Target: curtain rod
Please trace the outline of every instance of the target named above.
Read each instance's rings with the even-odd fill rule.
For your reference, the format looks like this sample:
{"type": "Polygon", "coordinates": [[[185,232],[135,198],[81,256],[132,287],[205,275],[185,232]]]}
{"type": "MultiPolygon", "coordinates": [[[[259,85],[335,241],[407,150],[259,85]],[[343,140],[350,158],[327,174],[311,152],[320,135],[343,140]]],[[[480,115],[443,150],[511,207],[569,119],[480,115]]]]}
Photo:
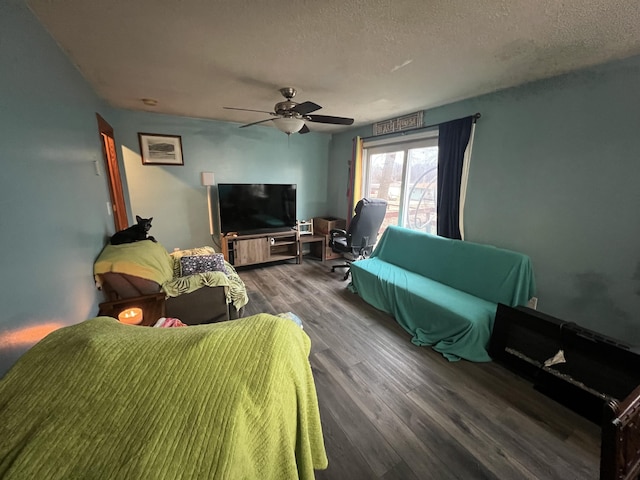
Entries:
{"type": "MultiPolygon", "coordinates": [[[[396,132],[391,132],[384,134],[378,135],[374,135],[367,137],[362,137],[363,141],[391,136],[395,135],[402,136],[415,132],[433,128],[447,122],[441,122],[439,123],[430,125],[412,129],[396,132]]],[[[479,118],[481,118],[481,114],[478,112],[472,115],[473,119],[473,123],[476,123],[479,118]]],[[[451,120],[452,121],[459,120],[466,117],[461,117],[457,119],[451,120]]]]}

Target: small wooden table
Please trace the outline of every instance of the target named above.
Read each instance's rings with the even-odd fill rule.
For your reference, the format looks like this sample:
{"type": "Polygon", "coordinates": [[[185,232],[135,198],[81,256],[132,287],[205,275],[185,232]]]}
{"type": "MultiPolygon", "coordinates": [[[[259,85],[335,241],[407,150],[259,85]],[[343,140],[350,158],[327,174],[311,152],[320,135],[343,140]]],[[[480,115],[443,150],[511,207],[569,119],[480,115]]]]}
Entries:
{"type": "Polygon", "coordinates": [[[165,317],[165,305],[166,295],[163,291],[158,293],[104,302],[99,305],[98,316],[109,316],[117,319],[120,312],[132,307],[138,307],[142,309],[143,313],[143,319],[140,325],[145,326],[153,326],[160,318],[165,317]]]}
{"type": "Polygon", "coordinates": [[[321,259],[320,260],[324,262],[326,259],[326,236],[313,234],[314,235],[304,234],[299,236],[299,242],[300,242],[298,255],[299,259],[298,263],[302,263],[303,255],[303,244],[312,244],[312,253],[318,251],[318,247],[320,250],[320,255],[314,255],[321,259]]]}

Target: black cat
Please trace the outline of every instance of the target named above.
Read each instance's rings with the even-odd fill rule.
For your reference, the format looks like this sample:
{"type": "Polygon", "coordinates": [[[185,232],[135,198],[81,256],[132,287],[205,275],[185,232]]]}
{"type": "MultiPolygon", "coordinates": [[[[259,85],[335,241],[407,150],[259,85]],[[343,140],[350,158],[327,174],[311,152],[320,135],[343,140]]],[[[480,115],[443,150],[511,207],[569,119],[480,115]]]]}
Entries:
{"type": "Polygon", "coordinates": [[[128,228],[115,233],[110,240],[111,245],[117,245],[145,240],[149,240],[156,242],[155,238],[152,236],[148,236],[147,233],[150,230],[153,217],[146,219],[140,217],[136,215],[136,220],[138,223],[128,228]]]}

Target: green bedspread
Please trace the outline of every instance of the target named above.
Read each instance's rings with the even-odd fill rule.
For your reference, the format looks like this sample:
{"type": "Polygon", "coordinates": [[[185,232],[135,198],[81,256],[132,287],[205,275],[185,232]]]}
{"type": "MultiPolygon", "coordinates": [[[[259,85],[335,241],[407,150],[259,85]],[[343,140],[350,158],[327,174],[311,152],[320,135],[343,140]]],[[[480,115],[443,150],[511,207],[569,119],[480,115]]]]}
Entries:
{"type": "Polygon", "coordinates": [[[0,478],[5,479],[264,479],[313,478],[315,470],[327,467],[315,388],[309,363],[310,339],[293,321],[263,314],[239,320],[208,325],[164,329],[124,325],[109,317],[100,317],[54,332],[28,351],[0,381],[0,478]]]}

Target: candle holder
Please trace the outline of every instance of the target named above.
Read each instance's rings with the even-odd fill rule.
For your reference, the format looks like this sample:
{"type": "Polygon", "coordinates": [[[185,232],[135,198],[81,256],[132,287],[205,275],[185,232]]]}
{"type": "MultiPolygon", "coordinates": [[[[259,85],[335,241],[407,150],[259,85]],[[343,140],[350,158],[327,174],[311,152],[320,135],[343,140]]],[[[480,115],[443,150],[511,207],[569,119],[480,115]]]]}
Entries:
{"type": "Polygon", "coordinates": [[[122,311],[118,315],[118,320],[122,323],[133,325],[139,325],[143,320],[143,312],[141,308],[136,307],[132,307],[122,311]]]}
{"type": "Polygon", "coordinates": [[[135,308],[140,308],[143,314],[140,325],[153,325],[160,317],[166,317],[165,306],[165,302],[166,294],[162,291],[157,293],[103,302],[99,306],[98,316],[106,316],[120,320],[119,315],[128,310],[135,308]]]}

